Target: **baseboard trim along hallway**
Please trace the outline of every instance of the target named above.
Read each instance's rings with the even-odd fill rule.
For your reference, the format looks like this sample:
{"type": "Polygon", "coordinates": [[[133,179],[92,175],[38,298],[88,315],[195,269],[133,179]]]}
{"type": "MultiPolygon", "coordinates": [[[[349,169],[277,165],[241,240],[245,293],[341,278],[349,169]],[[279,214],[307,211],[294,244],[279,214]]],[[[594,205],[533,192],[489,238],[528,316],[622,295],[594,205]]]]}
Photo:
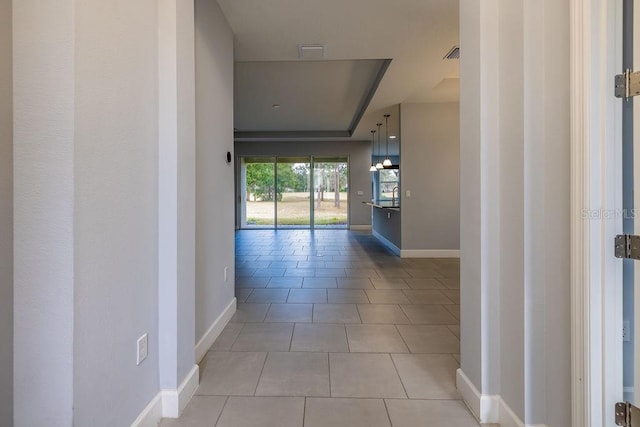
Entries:
{"type": "Polygon", "coordinates": [[[198,387],[199,383],[199,366],[195,364],[180,386],[176,389],[165,389],[160,391],[151,401],[131,425],[131,427],[157,427],[162,418],[178,418],[182,413],[198,387]]]}
{"type": "Polygon", "coordinates": [[[399,248],[389,240],[374,230],[375,231],[372,231],[373,236],[389,249],[397,256],[401,256],[401,252],[400,248],[399,248]]]}
{"type": "Polygon", "coordinates": [[[131,427],[157,427],[162,417],[162,392],[159,392],[151,401],[131,425],[131,427]]]}
{"type": "Polygon", "coordinates": [[[372,230],[372,226],[370,225],[350,225],[349,228],[350,230],[355,231],[370,231],[372,230]]]}
{"type": "Polygon", "coordinates": [[[513,411],[500,395],[482,395],[464,373],[461,368],[456,371],[456,386],[463,399],[473,414],[481,424],[498,424],[502,427],[546,427],[545,425],[539,424],[525,424],[513,411]]]}
{"type": "Polygon", "coordinates": [[[177,418],[180,416],[198,387],[199,383],[199,365],[194,365],[194,366],[177,390],[171,389],[165,389],[161,391],[162,395],[162,416],[165,418],[177,418]]]}
{"type": "Polygon", "coordinates": [[[237,308],[237,299],[233,297],[233,299],[218,317],[212,324],[202,338],[197,342],[195,349],[196,363],[200,363],[208,351],[235,313],[237,308]]]}
{"type": "Polygon", "coordinates": [[[441,249],[443,250],[433,249],[416,249],[418,250],[402,249],[400,254],[401,258],[460,258],[460,250],[441,249]]]}
{"type": "Polygon", "coordinates": [[[475,417],[482,423],[490,424],[499,422],[499,396],[491,395],[481,395],[473,383],[468,378],[460,368],[456,372],[456,386],[460,394],[475,417]]]}

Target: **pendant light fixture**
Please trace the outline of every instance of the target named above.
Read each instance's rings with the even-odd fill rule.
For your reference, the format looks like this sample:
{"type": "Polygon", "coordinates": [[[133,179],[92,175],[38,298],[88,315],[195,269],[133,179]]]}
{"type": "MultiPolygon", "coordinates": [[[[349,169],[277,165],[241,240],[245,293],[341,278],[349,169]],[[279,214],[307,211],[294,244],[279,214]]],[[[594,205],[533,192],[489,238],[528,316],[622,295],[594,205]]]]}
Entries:
{"type": "Polygon", "coordinates": [[[375,164],[374,166],[373,157],[374,153],[373,153],[375,150],[375,135],[376,131],[375,130],[371,130],[372,138],[372,162],[371,166],[369,170],[370,172],[374,172],[377,171],[375,164]]]}
{"type": "MultiPolygon", "coordinates": [[[[382,125],[382,123],[377,123],[376,125],[378,129],[378,154],[380,154],[380,129],[382,125]]],[[[380,162],[381,157],[378,157],[378,160],[375,166],[376,169],[379,170],[383,169],[384,167],[381,161],[380,162]]]]}
{"type": "Polygon", "coordinates": [[[383,167],[388,167],[392,166],[392,162],[389,157],[389,134],[388,119],[390,116],[390,114],[386,114],[384,115],[385,119],[386,139],[386,157],[383,163],[383,167]]]}

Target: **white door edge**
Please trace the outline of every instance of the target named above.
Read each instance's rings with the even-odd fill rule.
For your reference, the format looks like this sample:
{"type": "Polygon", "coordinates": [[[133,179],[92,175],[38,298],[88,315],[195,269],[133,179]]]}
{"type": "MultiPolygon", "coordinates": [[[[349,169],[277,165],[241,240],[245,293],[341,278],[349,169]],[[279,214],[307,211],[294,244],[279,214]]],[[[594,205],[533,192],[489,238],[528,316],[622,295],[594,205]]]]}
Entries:
{"type": "Polygon", "coordinates": [[[620,212],[622,207],[620,142],[621,128],[619,101],[613,98],[613,70],[619,71],[622,51],[618,36],[621,32],[621,3],[611,0],[571,0],[571,26],[570,30],[571,58],[571,268],[572,427],[595,427],[613,424],[613,403],[622,393],[622,346],[611,346],[612,336],[606,332],[616,330],[619,317],[621,335],[622,318],[621,289],[622,283],[621,262],[613,257],[613,236],[622,230],[621,218],[607,218],[611,213],[620,212]],[[614,287],[618,283],[620,292],[614,287]]]}

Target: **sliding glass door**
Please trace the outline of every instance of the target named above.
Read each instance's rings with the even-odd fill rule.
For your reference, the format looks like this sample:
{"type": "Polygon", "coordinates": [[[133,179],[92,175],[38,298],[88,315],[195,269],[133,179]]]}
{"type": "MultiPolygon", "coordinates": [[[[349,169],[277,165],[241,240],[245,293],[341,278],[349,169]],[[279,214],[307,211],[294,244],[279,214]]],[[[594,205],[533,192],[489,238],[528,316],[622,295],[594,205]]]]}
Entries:
{"type": "Polygon", "coordinates": [[[241,220],[240,228],[262,227],[266,227],[270,228],[275,226],[275,203],[276,197],[275,174],[275,157],[257,157],[255,158],[242,158],[240,164],[240,188],[241,210],[240,214],[241,220]]]}
{"type": "Polygon", "coordinates": [[[348,223],[348,163],[346,158],[314,158],[314,210],[314,227],[346,227],[348,223]]]}
{"type": "Polygon", "coordinates": [[[277,189],[276,220],[278,228],[309,228],[311,224],[311,211],[309,191],[310,185],[310,172],[311,166],[309,157],[289,158],[278,157],[276,171],[277,189]]]}
{"type": "Polygon", "coordinates": [[[239,228],[346,228],[348,224],[348,157],[240,157],[239,162],[238,198],[239,204],[239,228]]]}

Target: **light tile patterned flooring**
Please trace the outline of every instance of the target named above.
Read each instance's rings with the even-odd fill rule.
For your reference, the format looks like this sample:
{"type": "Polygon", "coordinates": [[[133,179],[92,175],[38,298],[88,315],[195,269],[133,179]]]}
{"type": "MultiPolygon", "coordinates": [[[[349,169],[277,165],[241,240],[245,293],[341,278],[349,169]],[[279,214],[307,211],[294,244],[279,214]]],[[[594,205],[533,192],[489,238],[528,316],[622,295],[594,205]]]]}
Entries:
{"type": "Polygon", "coordinates": [[[393,426],[398,427],[469,427],[478,425],[459,398],[455,386],[455,371],[459,365],[459,261],[452,259],[399,259],[380,244],[370,233],[341,230],[248,230],[236,232],[236,277],[237,313],[209,351],[200,367],[201,385],[180,420],[163,420],[161,426],[276,427],[359,427],[393,426]]]}

